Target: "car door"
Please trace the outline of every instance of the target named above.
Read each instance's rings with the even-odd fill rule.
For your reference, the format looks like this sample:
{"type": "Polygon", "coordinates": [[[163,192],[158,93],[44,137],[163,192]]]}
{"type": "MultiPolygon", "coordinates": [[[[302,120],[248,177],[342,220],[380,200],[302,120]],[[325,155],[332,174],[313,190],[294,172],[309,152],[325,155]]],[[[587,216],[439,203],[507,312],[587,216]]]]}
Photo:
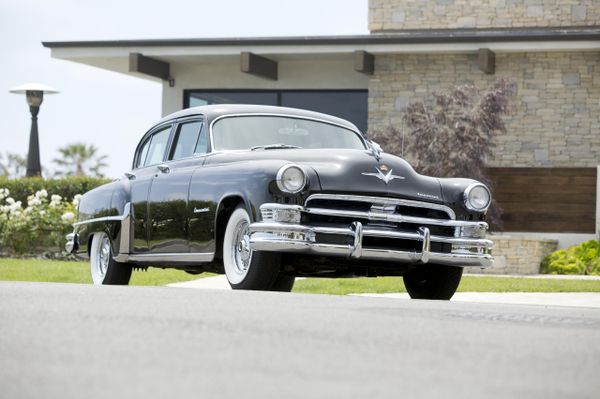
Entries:
{"type": "Polygon", "coordinates": [[[148,243],[150,252],[154,254],[161,254],[170,253],[175,254],[186,253],[190,251],[188,236],[189,232],[188,223],[188,195],[190,182],[193,171],[202,164],[203,159],[194,155],[195,149],[199,140],[203,123],[201,118],[197,117],[177,121],[172,136],[171,144],[162,162],[156,166],[148,197],[148,216],[149,220],[148,231],[148,243]]]}
{"type": "Polygon", "coordinates": [[[133,218],[133,240],[131,249],[132,253],[142,254],[149,252],[148,237],[148,197],[152,181],[156,173],[157,164],[162,163],[169,140],[173,124],[168,123],[155,128],[145,135],[137,149],[134,159],[133,171],[125,174],[130,180],[130,190],[133,218]]]}

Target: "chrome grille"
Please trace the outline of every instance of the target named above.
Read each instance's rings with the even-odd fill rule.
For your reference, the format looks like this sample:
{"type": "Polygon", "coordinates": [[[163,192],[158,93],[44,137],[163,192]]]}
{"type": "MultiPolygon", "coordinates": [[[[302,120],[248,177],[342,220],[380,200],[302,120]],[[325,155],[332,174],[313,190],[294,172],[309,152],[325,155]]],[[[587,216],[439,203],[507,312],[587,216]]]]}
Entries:
{"type": "MultiPolygon", "coordinates": [[[[309,197],[305,203],[305,211],[302,216],[302,224],[310,226],[346,226],[353,222],[360,221],[364,226],[365,230],[364,247],[394,249],[407,251],[417,250],[421,247],[420,237],[416,234],[409,238],[406,234],[398,235],[393,233],[398,232],[406,233],[413,232],[422,227],[427,227],[431,234],[441,239],[445,237],[450,238],[456,236],[456,227],[446,225],[455,219],[455,212],[450,208],[443,205],[411,200],[381,197],[328,194],[316,194],[309,197]],[[384,234],[375,234],[376,230],[384,234]]],[[[327,234],[319,234],[316,241],[334,244],[342,244],[344,237],[327,234]]],[[[432,251],[444,253],[452,252],[452,243],[439,241],[432,243],[432,251]]],[[[349,245],[351,237],[346,237],[349,245]]]]}

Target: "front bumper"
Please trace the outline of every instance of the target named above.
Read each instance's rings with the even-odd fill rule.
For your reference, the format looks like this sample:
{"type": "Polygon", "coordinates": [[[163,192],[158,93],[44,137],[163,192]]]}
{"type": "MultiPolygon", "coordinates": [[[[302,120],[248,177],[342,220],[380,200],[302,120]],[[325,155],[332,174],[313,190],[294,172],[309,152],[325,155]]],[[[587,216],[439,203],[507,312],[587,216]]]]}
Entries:
{"type": "MultiPolygon", "coordinates": [[[[345,257],[358,260],[369,260],[411,263],[429,263],[465,267],[478,267],[483,268],[492,267],[494,260],[490,252],[493,245],[492,241],[484,238],[438,236],[430,234],[430,228],[423,226],[414,231],[398,231],[372,226],[356,221],[345,227],[309,226],[298,223],[270,220],[250,224],[250,245],[252,250],[309,254],[325,256],[345,257]],[[371,237],[414,241],[418,242],[419,251],[408,251],[393,249],[363,247],[363,240],[366,236],[371,237]],[[319,242],[317,237],[322,234],[333,236],[347,236],[351,244],[346,245],[319,242]],[[450,244],[453,250],[449,253],[431,251],[431,242],[450,244]]],[[[292,216],[296,213],[311,212],[315,210],[296,205],[265,204],[261,206],[261,214],[271,216],[276,213],[285,214],[291,220],[299,222],[300,218],[292,216]]],[[[462,231],[477,231],[482,227],[482,222],[448,220],[438,222],[453,226],[462,231]]],[[[380,220],[383,215],[369,215],[380,220]]],[[[394,218],[402,216],[394,214],[394,218]]]]}

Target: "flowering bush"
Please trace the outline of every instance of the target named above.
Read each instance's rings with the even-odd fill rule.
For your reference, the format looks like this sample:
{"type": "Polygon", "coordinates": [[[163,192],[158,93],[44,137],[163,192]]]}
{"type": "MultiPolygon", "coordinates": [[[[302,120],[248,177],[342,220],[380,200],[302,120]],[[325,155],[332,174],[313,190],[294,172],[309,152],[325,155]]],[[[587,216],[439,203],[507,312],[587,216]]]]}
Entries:
{"type": "Polygon", "coordinates": [[[80,195],[76,195],[72,201],[67,201],[58,195],[52,195],[48,199],[48,192],[42,189],[27,197],[27,203],[25,207],[21,201],[16,201],[10,195],[10,191],[5,188],[0,188],[0,252],[15,254],[32,254],[47,251],[60,253],[64,247],[65,241],[65,235],[72,231],[72,225],[75,221],[75,215],[80,195]]]}

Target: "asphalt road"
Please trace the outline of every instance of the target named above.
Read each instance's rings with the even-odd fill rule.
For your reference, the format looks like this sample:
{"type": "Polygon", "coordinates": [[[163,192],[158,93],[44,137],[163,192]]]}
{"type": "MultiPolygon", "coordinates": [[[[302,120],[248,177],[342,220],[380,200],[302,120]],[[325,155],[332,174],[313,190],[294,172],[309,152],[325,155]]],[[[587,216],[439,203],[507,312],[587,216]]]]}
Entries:
{"type": "Polygon", "coordinates": [[[0,398],[103,398],[131,397],[264,398],[431,397],[490,398],[495,397],[528,398],[600,397],[600,309],[500,305],[254,292],[197,290],[165,287],[103,287],[76,285],[0,282],[0,398]]]}

